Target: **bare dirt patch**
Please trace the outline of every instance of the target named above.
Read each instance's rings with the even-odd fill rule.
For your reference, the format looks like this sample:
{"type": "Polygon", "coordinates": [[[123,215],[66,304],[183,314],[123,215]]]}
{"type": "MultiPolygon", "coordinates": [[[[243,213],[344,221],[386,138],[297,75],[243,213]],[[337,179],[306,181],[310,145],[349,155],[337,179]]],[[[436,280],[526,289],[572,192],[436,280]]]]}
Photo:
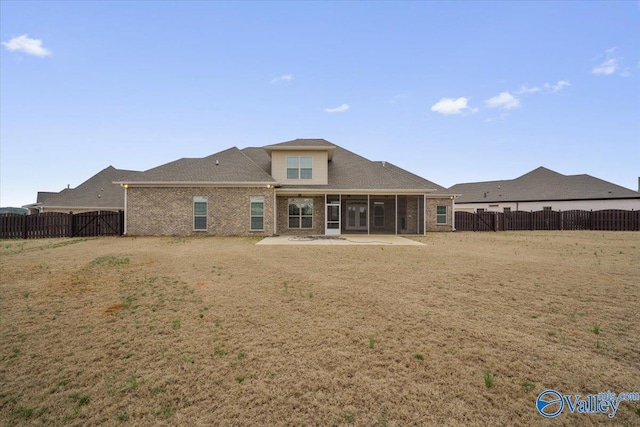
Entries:
{"type": "Polygon", "coordinates": [[[65,425],[389,425],[640,425],[639,402],[622,402],[613,421],[604,415],[563,414],[547,422],[535,410],[536,395],[549,387],[568,394],[640,391],[640,233],[528,232],[520,233],[446,233],[417,238],[427,246],[255,246],[256,238],[125,238],[0,241],[0,425],[42,424],[65,425]]]}

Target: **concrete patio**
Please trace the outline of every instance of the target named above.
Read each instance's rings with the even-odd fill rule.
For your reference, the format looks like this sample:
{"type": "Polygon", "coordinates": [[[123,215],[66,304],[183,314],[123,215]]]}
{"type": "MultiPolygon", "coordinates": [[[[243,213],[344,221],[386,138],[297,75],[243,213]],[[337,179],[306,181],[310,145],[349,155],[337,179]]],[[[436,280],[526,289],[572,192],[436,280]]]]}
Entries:
{"type": "Polygon", "coordinates": [[[351,235],[329,236],[284,236],[279,236],[267,237],[255,244],[258,245],[384,245],[407,246],[423,246],[424,244],[407,238],[394,235],[351,235]]]}

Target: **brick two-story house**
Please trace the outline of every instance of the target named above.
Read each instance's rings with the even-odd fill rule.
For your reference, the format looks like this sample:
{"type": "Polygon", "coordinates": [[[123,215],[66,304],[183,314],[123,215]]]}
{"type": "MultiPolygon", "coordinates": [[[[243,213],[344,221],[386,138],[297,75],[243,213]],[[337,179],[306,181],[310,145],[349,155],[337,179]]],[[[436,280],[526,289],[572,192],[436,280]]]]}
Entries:
{"type": "Polygon", "coordinates": [[[234,147],[203,158],[185,158],[124,178],[116,182],[124,187],[126,227],[125,232],[129,235],[251,235],[297,234],[334,235],[350,233],[371,234],[423,234],[428,231],[453,231],[453,195],[444,188],[387,162],[371,161],[323,139],[297,139],[279,144],[241,149],[234,147]]]}

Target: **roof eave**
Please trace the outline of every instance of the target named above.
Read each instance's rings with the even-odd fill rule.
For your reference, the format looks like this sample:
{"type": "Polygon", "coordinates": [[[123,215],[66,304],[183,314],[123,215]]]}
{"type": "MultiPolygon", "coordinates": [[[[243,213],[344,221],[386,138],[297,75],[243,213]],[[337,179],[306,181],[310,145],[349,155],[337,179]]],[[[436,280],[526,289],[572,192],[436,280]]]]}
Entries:
{"type": "Polygon", "coordinates": [[[262,148],[271,156],[271,151],[328,151],[328,160],[332,160],[333,156],[336,146],[266,146],[262,148]]]}
{"type": "Polygon", "coordinates": [[[273,187],[279,184],[274,181],[239,182],[233,182],[227,181],[223,182],[201,181],[143,181],[139,182],[133,181],[117,181],[113,184],[118,184],[124,187],[126,186],[131,187],[257,187],[268,186],[273,187]]]}
{"type": "MultiPolygon", "coordinates": [[[[329,194],[352,195],[387,195],[391,194],[404,195],[428,195],[439,190],[436,189],[363,189],[353,188],[349,189],[323,188],[311,188],[307,187],[293,188],[290,187],[286,188],[277,188],[276,193],[281,195],[296,194],[329,194]]],[[[433,196],[452,197],[452,195],[439,194],[433,196]]]]}

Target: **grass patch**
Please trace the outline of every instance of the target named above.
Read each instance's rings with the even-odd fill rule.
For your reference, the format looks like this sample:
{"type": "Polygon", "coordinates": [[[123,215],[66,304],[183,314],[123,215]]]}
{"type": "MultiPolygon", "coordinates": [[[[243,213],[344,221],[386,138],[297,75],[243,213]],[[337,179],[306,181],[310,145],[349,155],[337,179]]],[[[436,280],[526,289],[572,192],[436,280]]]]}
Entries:
{"type": "Polygon", "coordinates": [[[484,383],[486,388],[490,388],[493,387],[495,381],[494,374],[489,369],[485,369],[484,372],[484,383]]]}
{"type": "Polygon", "coordinates": [[[424,355],[421,353],[416,353],[415,355],[414,353],[414,358],[419,361],[424,361],[424,355]]]}
{"type": "Polygon", "coordinates": [[[521,384],[524,389],[527,393],[531,392],[534,388],[535,387],[534,383],[527,380],[523,380],[521,384]]]}
{"type": "Polygon", "coordinates": [[[105,264],[109,266],[121,266],[126,265],[130,263],[130,259],[127,257],[119,257],[112,255],[104,255],[106,256],[99,257],[95,259],[90,263],[93,265],[100,265],[105,264]]]}
{"type": "Polygon", "coordinates": [[[90,397],[87,395],[82,395],[82,396],[78,393],[73,393],[69,398],[77,403],[78,407],[84,406],[88,405],[90,401],[90,397]]]}
{"type": "Polygon", "coordinates": [[[601,328],[599,323],[592,325],[592,327],[591,332],[595,334],[595,335],[599,335],[600,333],[601,328]]]}
{"type": "Polygon", "coordinates": [[[342,414],[342,417],[345,422],[349,424],[351,424],[355,423],[355,415],[352,413],[347,411],[342,414]]]}

